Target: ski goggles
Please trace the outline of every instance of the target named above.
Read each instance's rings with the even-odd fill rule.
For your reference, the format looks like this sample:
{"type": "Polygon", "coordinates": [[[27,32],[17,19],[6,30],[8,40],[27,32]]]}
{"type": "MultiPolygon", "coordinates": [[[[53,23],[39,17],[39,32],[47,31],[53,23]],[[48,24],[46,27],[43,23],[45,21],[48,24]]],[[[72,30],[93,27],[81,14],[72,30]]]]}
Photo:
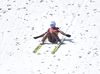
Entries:
{"type": "Polygon", "coordinates": [[[56,25],[54,24],[50,24],[51,27],[54,27],[56,25]]]}

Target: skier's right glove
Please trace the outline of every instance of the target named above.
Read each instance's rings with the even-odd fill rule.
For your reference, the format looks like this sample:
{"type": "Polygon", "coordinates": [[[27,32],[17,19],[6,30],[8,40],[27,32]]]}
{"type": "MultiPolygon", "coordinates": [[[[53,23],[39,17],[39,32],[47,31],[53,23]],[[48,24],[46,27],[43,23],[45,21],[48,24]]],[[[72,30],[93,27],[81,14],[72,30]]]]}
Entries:
{"type": "Polygon", "coordinates": [[[35,39],[40,38],[38,37],[32,37],[35,39]]]}
{"type": "Polygon", "coordinates": [[[71,35],[67,34],[66,35],[67,37],[71,37],[71,35]]]}

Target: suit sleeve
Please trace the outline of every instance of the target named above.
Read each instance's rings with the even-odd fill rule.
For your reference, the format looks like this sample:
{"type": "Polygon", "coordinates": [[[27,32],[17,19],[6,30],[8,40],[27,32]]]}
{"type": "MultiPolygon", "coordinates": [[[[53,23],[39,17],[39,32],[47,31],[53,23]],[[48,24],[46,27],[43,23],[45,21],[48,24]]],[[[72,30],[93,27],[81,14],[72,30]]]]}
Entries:
{"type": "Polygon", "coordinates": [[[57,30],[62,34],[66,36],[66,33],[65,33],[59,29],[57,30]]]}
{"type": "Polygon", "coordinates": [[[46,32],[36,37],[39,37],[37,38],[43,37],[48,31],[49,33],[49,28],[46,32]]]}

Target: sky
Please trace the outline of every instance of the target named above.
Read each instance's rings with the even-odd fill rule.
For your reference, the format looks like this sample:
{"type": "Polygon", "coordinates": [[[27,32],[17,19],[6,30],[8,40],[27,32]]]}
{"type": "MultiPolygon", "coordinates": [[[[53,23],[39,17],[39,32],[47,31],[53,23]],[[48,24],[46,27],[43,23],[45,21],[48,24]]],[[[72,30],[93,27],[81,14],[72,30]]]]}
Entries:
{"type": "Polygon", "coordinates": [[[4,0],[0,1],[0,74],[100,74],[100,23],[100,0],[49,0],[4,0]],[[46,32],[50,26],[51,21],[55,21],[56,22],[56,26],[62,31],[67,34],[69,34],[72,36],[69,38],[59,33],[58,36],[59,36],[61,40],[63,37],[66,38],[63,43],[60,47],[56,52],[55,54],[51,54],[51,53],[57,44],[53,44],[48,41],[44,42],[48,44],[43,45],[35,54],[33,53],[34,49],[38,46],[41,41],[42,38],[34,39],[33,37],[40,35],[46,32]]]}

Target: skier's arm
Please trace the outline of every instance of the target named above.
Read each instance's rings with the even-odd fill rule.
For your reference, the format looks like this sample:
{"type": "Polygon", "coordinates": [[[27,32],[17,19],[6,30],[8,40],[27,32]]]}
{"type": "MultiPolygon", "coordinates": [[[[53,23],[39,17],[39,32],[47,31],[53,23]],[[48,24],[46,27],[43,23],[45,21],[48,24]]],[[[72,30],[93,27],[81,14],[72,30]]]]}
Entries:
{"type": "Polygon", "coordinates": [[[62,31],[59,29],[57,30],[62,34],[66,36],[66,34],[62,31]]]}
{"type": "Polygon", "coordinates": [[[66,37],[71,37],[71,35],[65,33],[59,29],[57,30],[63,35],[68,36],[66,37]]]}
{"type": "Polygon", "coordinates": [[[41,35],[34,37],[34,39],[36,39],[44,36],[47,32],[46,32],[41,35]]]}
{"type": "Polygon", "coordinates": [[[44,36],[48,31],[46,32],[41,35],[34,37],[32,38],[36,39],[44,36]]]}

